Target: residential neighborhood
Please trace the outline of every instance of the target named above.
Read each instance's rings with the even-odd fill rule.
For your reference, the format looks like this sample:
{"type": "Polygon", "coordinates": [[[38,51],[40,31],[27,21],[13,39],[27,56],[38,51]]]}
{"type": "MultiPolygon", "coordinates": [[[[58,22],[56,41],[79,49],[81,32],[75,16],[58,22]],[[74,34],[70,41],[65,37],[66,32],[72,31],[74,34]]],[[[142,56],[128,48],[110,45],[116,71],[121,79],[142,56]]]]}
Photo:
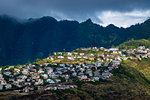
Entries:
{"type": "Polygon", "coordinates": [[[76,88],[79,86],[75,83],[79,81],[84,82],[94,82],[110,78],[113,74],[113,70],[119,68],[120,65],[122,61],[129,60],[141,60],[150,57],[150,49],[143,46],[139,46],[138,48],[134,49],[127,49],[111,48],[107,49],[103,47],[97,48],[99,47],[81,48],[77,49],[71,52],[54,52],[54,55],[50,55],[50,56],[42,60],[36,60],[36,62],[23,65],[9,66],[0,67],[0,91],[11,90],[19,90],[23,92],[29,92],[35,90],[52,90],[67,89],[76,88]]]}

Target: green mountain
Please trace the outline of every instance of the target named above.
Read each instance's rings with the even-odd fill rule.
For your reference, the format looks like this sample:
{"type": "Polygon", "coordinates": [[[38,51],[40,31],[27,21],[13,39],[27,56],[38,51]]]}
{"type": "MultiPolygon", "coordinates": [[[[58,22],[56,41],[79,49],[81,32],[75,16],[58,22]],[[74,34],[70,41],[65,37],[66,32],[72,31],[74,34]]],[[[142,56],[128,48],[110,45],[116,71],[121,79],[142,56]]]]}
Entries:
{"type": "MultiPolygon", "coordinates": [[[[146,59],[138,60],[128,60],[122,61],[120,66],[119,68],[112,71],[113,75],[109,79],[101,80],[98,82],[79,82],[76,84],[80,87],[77,88],[65,90],[46,91],[42,90],[33,91],[28,94],[15,94],[15,95],[10,91],[1,92],[0,95],[0,99],[5,100],[5,99],[9,100],[18,100],[22,99],[25,100],[29,100],[34,98],[35,100],[39,99],[40,100],[136,100],[134,99],[141,100],[149,100],[150,98],[150,58],[146,59]]],[[[143,39],[139,40],[134,40],[132,39],[121,44],[117,47],[124,48],[134,48],[139,46],[143,46],[150,47],[150,40],[143,39]]]]}
{"type": "Polygon", "coordinates": [[[48,55],[55,51],[63,51],[63,49],[66,49],[66,51],[70,51],[81,47],[90,47],[95,46],[100,47],[102,46],[107,47],[111,47],[112,45],[116,46],[117,45],[133,38],[136,39],[143,39],[141,38],[148,39],[150,36],[150,19],[141,24],[138,24],[125,29],[123,28],[119,28],[111,24],[106,27],[98,26],[100,25],[95,24],[89,19],[84,22],[80,23],[76,21],[69,21],[65,20],[59,21],[51,17],[44,17],[36,19],[19,20],[5,15],[1,16],[0,17],[0,65],[23,64],[29,62],[33,62],[35,59],[40,58],[44,58],[48,55]]]}

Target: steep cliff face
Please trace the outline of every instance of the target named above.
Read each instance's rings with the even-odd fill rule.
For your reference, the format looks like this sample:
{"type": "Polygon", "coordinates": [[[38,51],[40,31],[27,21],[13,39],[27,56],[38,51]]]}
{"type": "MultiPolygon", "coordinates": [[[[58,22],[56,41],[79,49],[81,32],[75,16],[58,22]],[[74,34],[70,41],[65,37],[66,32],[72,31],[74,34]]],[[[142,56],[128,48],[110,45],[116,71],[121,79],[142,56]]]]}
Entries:
{"type": "Polygon", "coordinates": [[[100,25],[94,24],[89,18],[87,21],[80,23],[76,21],[66,21],[68,20],[58,21],[51,17],[43,17],[38,19],[18,20],[15,19],[8,16],[0,16],[0,65],[17,64],[21,64],[34,61],[37,58],[43,58],[47,56],[51,53],[55,51],[63,51],[63,49],[66,49],[67,51],[75,49],[81,47],[89,47],[94,46],[101,47],[99,46],[109,47],[113,45],[118,45],[123,42],[127,40],[132,38],[139,39],[144,38],[146,39],[150,37],[150,24],[149,20],[141,24],[138,24],[126,29],[122,28],[119,28],[113,25],[112,24],[106,27],[98,26],[100,25]]]}

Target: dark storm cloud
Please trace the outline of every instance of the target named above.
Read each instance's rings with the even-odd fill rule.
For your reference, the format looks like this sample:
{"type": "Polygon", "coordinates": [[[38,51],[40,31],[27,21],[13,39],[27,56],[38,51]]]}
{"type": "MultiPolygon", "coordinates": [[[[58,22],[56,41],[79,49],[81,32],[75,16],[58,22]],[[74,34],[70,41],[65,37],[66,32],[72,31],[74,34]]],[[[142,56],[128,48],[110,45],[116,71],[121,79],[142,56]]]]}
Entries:
{"type": "Polygon", "coordinates": [[[125,12],[129,12],[135,10],[149,10],[150,8],[150,0],[0,0],[0,14],[6,14],[18,17],[25,18],[33,17],[50,16],[54,17],[58,19],[74,19],[80,21],[84,20],[90,17],[91,18],[96,21],[101,22],[97,15],[98,14],[105,11],[112,11],[125,12]]]}

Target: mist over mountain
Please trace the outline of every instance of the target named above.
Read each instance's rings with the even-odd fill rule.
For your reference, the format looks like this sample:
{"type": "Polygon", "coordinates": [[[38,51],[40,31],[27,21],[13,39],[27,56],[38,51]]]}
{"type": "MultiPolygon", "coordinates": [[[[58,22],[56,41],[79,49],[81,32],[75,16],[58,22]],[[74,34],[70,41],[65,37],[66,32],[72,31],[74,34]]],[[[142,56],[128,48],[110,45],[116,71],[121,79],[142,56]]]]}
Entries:
{"type": "Polygon", "coordinates": [[[89,47],[93,46],[102,47],[100,46],[108,47],[119,45],[119,44],[131,39],[148,39],[150,36],[150,19],[141,24],[134,25],[128,28],[119,28],[111,24],[106,27],[103,27],[94,23],[93,23],[91,19],[89,19],[84,22],[80,23],[76,21],[70,21],[66,20],[58,21],[54,18],[48,16],[36,19],[20,20],[7,16],[0,16],[0,65],[23,64],[29,62],[31,62],[38,58],[43,58],[55,51],[63,51],[65,48],[67,52],[77,48],[84,47],[89,47]]]}

